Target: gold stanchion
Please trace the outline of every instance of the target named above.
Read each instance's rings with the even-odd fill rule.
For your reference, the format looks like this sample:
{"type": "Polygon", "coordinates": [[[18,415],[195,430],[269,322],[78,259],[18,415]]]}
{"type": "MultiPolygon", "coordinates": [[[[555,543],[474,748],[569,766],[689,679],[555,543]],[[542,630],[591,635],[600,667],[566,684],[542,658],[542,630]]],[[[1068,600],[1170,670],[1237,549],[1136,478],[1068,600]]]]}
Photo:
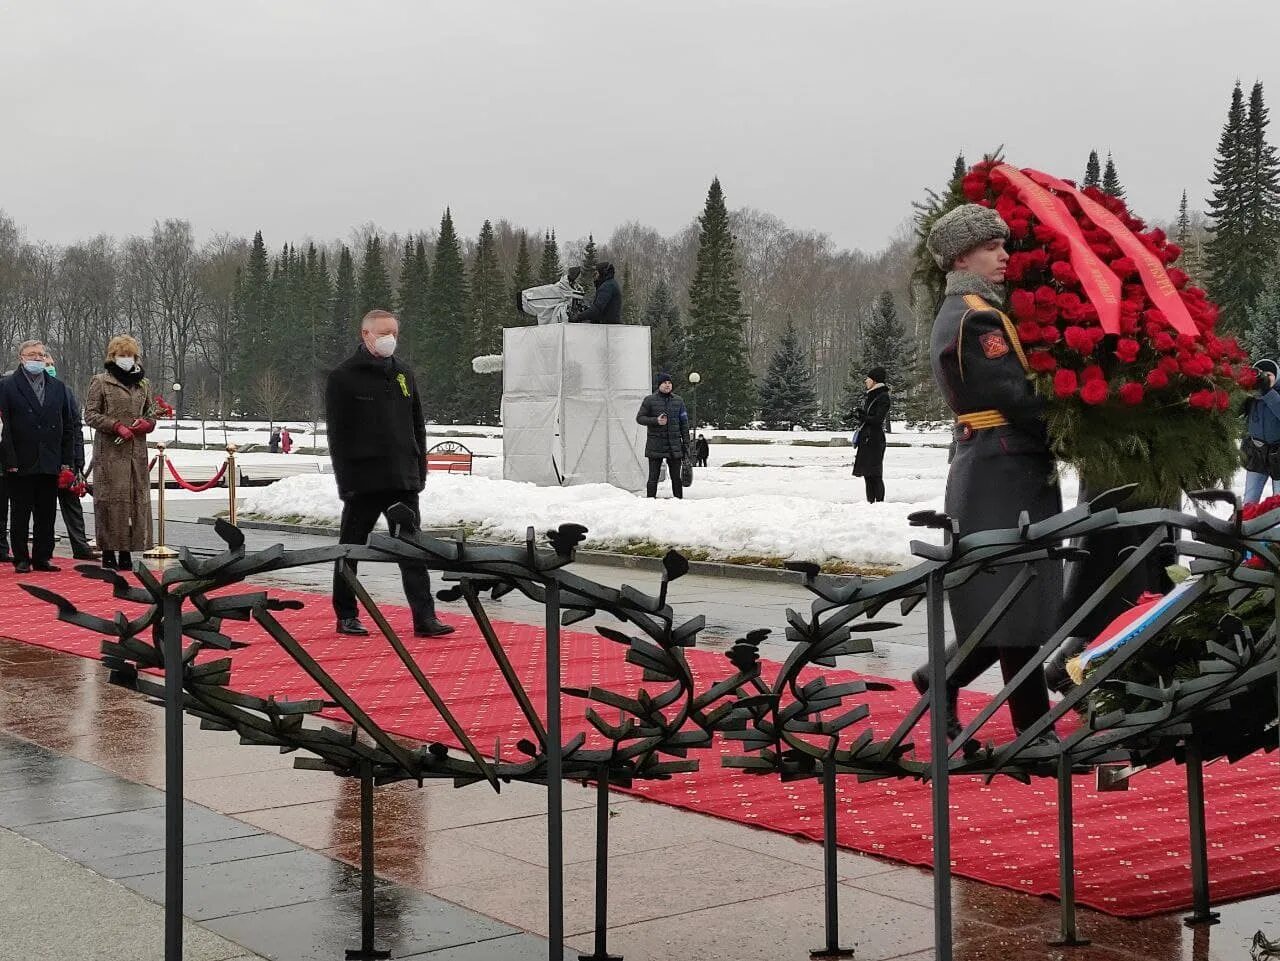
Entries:
{"type": "Polygon", "coordinates": [[[237,446],[229,443],[226,447],[228,457],[227,466],[227,483],[229,495],[229,523],[233,525],[237,524],[237,486],[238,476],[235,458],[237,446]]]}
{"type": "Polygon", "coordinates": [[[166,460],[165,445],[162,441],[157,444],[158,506],[158,514],[156,544],[153,548],[144,552],[143,556],[149,558],[161,558],[170,559],[177,556],[177,552],[165,545],[165,480],[166,460]]]}

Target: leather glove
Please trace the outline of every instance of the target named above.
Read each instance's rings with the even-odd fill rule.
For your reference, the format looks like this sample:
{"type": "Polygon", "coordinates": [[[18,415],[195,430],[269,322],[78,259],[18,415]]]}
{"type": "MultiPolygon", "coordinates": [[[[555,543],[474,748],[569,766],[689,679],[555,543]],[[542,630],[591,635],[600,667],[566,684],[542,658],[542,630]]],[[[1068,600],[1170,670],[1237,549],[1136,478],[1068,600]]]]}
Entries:
{"type": "Polygon", "coordinates": [[[131,440],[134,436],[134,432],[127,426],[121,423],[117,423],[115,427],[115,434],[124,440],[131,440]]]}
{"type": "Polygon", "coordinates": [[[156,425],[154,420],[139,418],[132,426],[133,433],[148,434],[154,431],[156,425]]]}

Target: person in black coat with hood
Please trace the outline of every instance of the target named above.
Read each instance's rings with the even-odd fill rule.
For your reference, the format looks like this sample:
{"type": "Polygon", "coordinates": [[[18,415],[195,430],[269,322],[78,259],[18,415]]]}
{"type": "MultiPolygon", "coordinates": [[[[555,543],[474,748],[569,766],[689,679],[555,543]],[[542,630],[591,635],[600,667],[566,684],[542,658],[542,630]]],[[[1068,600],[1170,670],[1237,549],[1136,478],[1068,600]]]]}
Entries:
{"type": "Polygon", "coordinates": [[[622,290],[616,279],[613,265],[607,261],[595,264],[595,279],[596,291],[593,303],[588,307],[570,318],[573,323],[620,324],[622,305],[622,290]]]}
{"type": "Polygon", "coordinates": [[[683,486],[680,475],[683,460],[689,453],[689,418],[682,398],[673,392],[673,381],[668,373],[659,373],[655,379],[656,391],[643,400],[636,417],[637,422],[647,427],[646,451],[649,468],[646,490],[648,498],[655,498],[662,462],[667,462],[674,498],[682,498],[683,486]]]}
{"type": "Polygon", "coordinates": [[[857,425],[856,442],[857,451],[854,459],[853,474],[864,478],[866,497],[869,503],[883,502],[885,498],[885,487],[883,479],[883,462],[887,444],[885,430],[890,407],[890,395],[885,381],[886,373],[884,366],[878,366],[868,369],[866,377],[866,390],[861,407],[853,413],[853,417],[857,425]]]}
{"type": "MultiPolygon", "coordinates": [[[[395,505],[406,505],[413,511],[415,527],[418,519],[418,497],[426,482],[426,431],[421,400],[412,371],[394,358],[399,320],[387,310],[372,310],[362,319],[361,342],[355,353],[328,374],[325,403],[330,455],[343,508],[340,526],[340,544],[365,544],[377,521],[395,505]]],[[[455,629],[437,619],[427,567],[408,561],[399,565],[416,637],[432,637],[450,633],[455,629]]],[[[339,634],[362,636],[370,633],[358,618],[355,594],[342,576],[341,562],[334,567],[333,600],[339,634]]],[[[388,515],[388,524],[394,533],[396,526],[388,515]]]]}

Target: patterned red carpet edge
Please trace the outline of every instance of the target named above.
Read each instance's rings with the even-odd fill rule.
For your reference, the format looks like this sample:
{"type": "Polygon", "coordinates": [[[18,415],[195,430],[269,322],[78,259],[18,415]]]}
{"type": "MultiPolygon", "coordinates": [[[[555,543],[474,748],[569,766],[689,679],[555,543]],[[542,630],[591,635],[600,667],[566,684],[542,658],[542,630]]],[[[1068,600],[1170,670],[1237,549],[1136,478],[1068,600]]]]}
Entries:
{"type": "MultiPolygon", "coordinates": [[[[1096,795],[1083,777],[1074,784],[1079,901],[1117,916],[1144,917],[1186,908],[1191,904],[1187,816],[1183,769],[1167,765],[1137,777],[1130,792],[1096,795]]],[[[960,876],[1036,895],[1051,896],[1058,892],[1056,785],[1048,779],[1025,786],[1004,777],[987,786],[978,777],[952,779],[953,869],[960,876]]],[[[1235,900],[1280,890],[1280,761],[1257,755],[1233,766],[1218,762],[1205,769],[1212,892],[1215,901],[1235,900]]],[[[409,739],[451,741],[445,727],[384,640],[338,637],[327,596],[273,591],[273,595],[301,599],[305,607],[278,616],[319,662],[387,729],[409,739]]],[[[722,767],[716,756],[737,750],[719,741],[701,752],[701,769],[691,776],[637,785],[634,793],[651,800],[769,830],[821,840],[821,793],[818,781],[782,784],[776,776],[751,775],[722,767]]],[[[442,640],[408,640],[411,651],[469,733],[486,750],[500,738],[505,753],[530,733],[471,619],[446,616],[459,630],[442,640]]],[[[843,847],[911,864],[931,866],[930,798],[925,784],[889,780],[860,784],[848,777],[838,787],[838,842],[843,847]]],[[[56,590],[84,610],[108,616],[118,607],[103,584],[72,573],[14,576],[0,571],[0,610],[5,611],[3,633],[23,642],[92,658],[98,656],[100,637],[57,621],[52,607],[35,601],[18,587],[19,580],[56,590]]],[[[227,632],[250,645],[232,653],[234,689],[289,698],[319,696],[319,690],[288,655],[255,624],[228,623],[227,632]]],[[[633,692],[640,686],[639,671],[623,661],[624,649],[591,633],[563,632],[563,685],[633,692]]],[[[542,629],[532,626],[496,621],[494,626],[536,705],[544,702],[542,629]]],[[[909,690],[868,695],[872,724],[883,736],[916,699],[909,690]]],[[[694,650],[687,653],[694,672],[711,677],[728,672],[720,654],[694,650]]],[[[586,727],[583,700],[564,698],[565,738],[586,727]]],[[[403,638],[410,628],[407,608],[383,607],[403,638]]],[[[983,695],[965,694],[961,710],[970,716],[987,700],[983,695]]],[[[859,677],[852,671],[830,671],[833,683],[859,677]]]]}

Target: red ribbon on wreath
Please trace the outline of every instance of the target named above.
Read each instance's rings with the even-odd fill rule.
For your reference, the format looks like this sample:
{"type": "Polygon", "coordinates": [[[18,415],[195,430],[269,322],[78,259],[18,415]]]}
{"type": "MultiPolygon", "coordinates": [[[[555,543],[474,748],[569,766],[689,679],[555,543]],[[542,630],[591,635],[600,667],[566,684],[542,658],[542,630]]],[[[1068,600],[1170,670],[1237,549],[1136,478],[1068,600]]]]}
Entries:
{"type": "Polygon", "coordinates": [[[1067,242],[1070,252],[1070,261],[1090,301],[1097,311],[1101,327],[1107,334],[1121,334],[1120,317],[1121,283],[1113,271],[1092,250],[1083,235],[1082,230],[1062,199],[1031,178],[1037,172],[1031,171],[1024,172],[1004,163],[992,167],[992,173],[1002,175],[1018,190],[1019,196],[1040,222],[1054,230],[1067,242]]]}
{"type": "Polygon", "coordinates": [[[1073,196],[1081,209],[1098,228],[1109,234],[1125,255],[1134,261],[1146,292],[1153,305],[1164,313],[1168,321],[1179,333],[1198,338],[1201,334],[1161,261],[1119,218],[1069,183],[1032,169],[1026,169],[1025,175],[1041,186],[1073,196]]]}

